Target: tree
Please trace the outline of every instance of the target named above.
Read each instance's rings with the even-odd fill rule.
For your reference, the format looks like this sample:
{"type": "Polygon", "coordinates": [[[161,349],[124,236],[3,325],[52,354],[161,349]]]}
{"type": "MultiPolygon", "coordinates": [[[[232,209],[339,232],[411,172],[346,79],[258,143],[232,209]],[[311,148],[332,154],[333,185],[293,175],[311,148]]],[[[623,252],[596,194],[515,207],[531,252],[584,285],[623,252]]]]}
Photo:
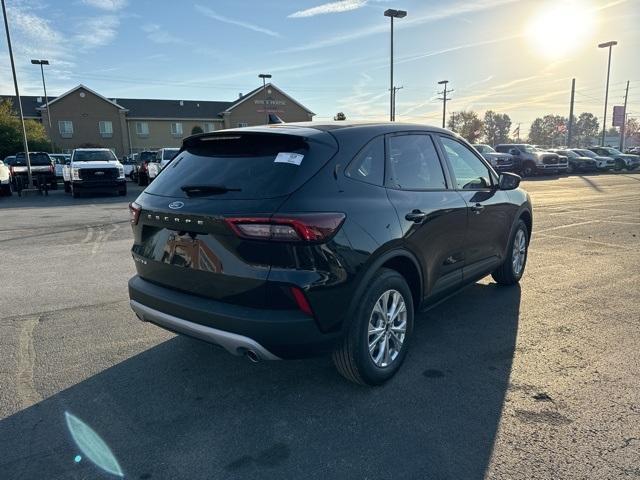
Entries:
{"type": "Polygon", "coordinates": [[[574,131],[574,136],[573,136],[575,143],[578,147],[584,147],[592,145],[597,140],[594,140],[598,137],[599,131],[599,123],[597,118],[592,113],[584,112],[580,114],[575,122],[574,131]]]}
{"type": "Polygon", "coordinates": [[[640,142],[640,121],[636,118],[628,118],[625,128],[625,139],[635,139],[640,142]]]}
{"type": "Polygon", "coordinates": [[[342,121],[346,120],[346,115],[342,112],[338,112],[334,117],[334,121],[342,121]]]}
{"type": "Polygon", "coordinates": [[[545,115],[544,117],[535,119],[530,128],[529,137],[529,143],[547,146],[554,146],[566,144],[567,122],[567,118],[559,115],[545,115]]]}
{"type": "Polygon", "coordinates": [[[506,114],[498,114],[490,110],[485,112],[483,126],[482,130],[485,141],[491,145],[495,145],[509,142],[509,134],[512,123],[510,117],[506,114]]]}
{"type": "Polygon", "coordinates": [[[198,134],[204,133],[204,130],[198,125],[196,125],[192,128],[191,133],[192,135],[197,134],[198,134]]]}
{"type": "MultiPolygon", "coordinates": [[[[16,112],[10,99],[5,99],[0,102],[0,159],[24,150],[21,124],[16,112]]],[[[30,150],[35,151],[50,151],[51,145],[47,137],[46,131],[43,125],[39,122],[35,120],[25,120],[25,127],[30,150]]]]}
{"type": "Polygon", "coordinates": [[[459,134],[464,138],[471,143],[476,143],[482,134],[483,124],[475,111],[460,111],[458,112],[452,112],[447,123],[447,127],[451,130],[459,134]]]}

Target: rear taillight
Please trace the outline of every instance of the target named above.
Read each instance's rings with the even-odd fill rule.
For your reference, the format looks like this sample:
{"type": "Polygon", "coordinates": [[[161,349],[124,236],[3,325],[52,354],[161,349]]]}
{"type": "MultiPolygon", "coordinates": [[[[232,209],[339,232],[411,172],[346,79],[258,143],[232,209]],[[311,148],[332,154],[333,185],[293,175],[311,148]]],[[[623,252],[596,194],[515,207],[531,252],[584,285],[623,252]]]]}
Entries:
{"type": "Polygon", "coordinates": [[[129,203],[130,221],[132,225],[137,225],[140,216],[141,210],[141,205],[140,205],[135,202],[129,203]]]}
{"type": "Polygon", "coordinates": [[[50,165],[49,167],[50,173],[55,173],[55,169],[54,165],[50,165]]]}
{"type": "Polygon", "coordinates": [[[147,164],[148,163],[144,162],[140,165],[140,170],[144,172],[145,171],[147,170],[147,164]]]}
{"type": "Polygon", "coordinates": [[[14,173],[14,168],[15,167],[11,166],[9,168],[10,175],[12,175],[13,177],[14,173]]]}
{"type": "Polygon", "coordinates": [[[297,287],[291,287],[290,290],[294,298],[299,309],[304,313],[308,315],[313,317],[313,312],[309,303],[307,299],[301,289],[297,287]]]}
{"type": "Polygon", "coordinates": [[[308,214],[283,214],[270,217],[233,217],[224,219],[232,230],[239,236],[243,238],[276,241],[324,242],[333,236],[343,223],[345,215],[341,213],[310,213],[308,214]]]}

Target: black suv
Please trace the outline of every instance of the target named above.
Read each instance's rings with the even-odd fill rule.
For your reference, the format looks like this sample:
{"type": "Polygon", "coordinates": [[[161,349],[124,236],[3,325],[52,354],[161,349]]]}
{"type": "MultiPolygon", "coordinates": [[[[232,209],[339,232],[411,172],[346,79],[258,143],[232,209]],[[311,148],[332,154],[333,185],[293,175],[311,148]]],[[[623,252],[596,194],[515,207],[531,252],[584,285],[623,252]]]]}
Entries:
{"type": "Polygon", "coordinates": [[[132,253],[138,273],[129,282],[130,304],[140,319],[214,343],[237,355],[244,354],[252,360],[302,357],[331,351],[338,370],[348,379],[365,384],[381,384],[395,373],[405,357],[412,334],[414,313],[490,273],[501,284],[515,284],[523,275],[532,225],[532,211],[528,194],[518,188],[520,177],[506,172],[499,176],[467,142],[447,130],[407,124],[339,124],[302,123],[235,129],[186,137],[178,155],[130,206],[134,237],[132,253]]]}

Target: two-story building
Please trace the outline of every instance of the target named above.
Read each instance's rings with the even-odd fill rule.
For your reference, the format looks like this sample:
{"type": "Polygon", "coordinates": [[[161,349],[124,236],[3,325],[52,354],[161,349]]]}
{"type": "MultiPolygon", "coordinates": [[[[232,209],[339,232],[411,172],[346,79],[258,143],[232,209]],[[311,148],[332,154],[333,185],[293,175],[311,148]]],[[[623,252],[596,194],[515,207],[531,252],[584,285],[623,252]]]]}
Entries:
{"type": "MultiPolygon", "coordinates": [[[[25,96],[21,98],[25,118],[35,119],[42,122],[57,150],[68,151],[81,146],[99,146],[113,149],[119,157],[144,150],[154,150],[164,147],[179,147],[183,138],[191,134],[194,128],[198,127],[205,132],[229,128],[265,124],[268,113],[275,113],[286,122],[307,121],[313,118],[314,113],[272,84],[267,84],[265,88],[261,86],[233,101],[208,101],[107,98],[83,85],[79,85],[59,96],[47,98],[51,121],[50,130],[47,103],[43,97],[25,96]]],[[[1,96],[15,100],[13,96],[1,96]]]]}

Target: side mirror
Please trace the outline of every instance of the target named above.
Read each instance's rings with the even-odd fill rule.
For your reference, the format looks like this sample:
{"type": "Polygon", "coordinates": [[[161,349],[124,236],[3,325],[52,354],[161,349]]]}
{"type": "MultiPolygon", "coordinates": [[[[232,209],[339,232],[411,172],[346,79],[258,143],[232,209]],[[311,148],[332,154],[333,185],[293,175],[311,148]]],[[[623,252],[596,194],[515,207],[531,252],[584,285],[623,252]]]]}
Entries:
{"type": "Polygon", "coordinates": [[[499,190],[512,190],[518,188],[521,180],[520,176],[516,174],[507,172],[502,172],[499,177],[499,190]]]}
{"type": "Polygon", "coordinates": [[[519,150],[514,148],[513,148],[509,150],[509,152],[511,155],[515,155],[516,156],[520,154],[519,150]]]}

